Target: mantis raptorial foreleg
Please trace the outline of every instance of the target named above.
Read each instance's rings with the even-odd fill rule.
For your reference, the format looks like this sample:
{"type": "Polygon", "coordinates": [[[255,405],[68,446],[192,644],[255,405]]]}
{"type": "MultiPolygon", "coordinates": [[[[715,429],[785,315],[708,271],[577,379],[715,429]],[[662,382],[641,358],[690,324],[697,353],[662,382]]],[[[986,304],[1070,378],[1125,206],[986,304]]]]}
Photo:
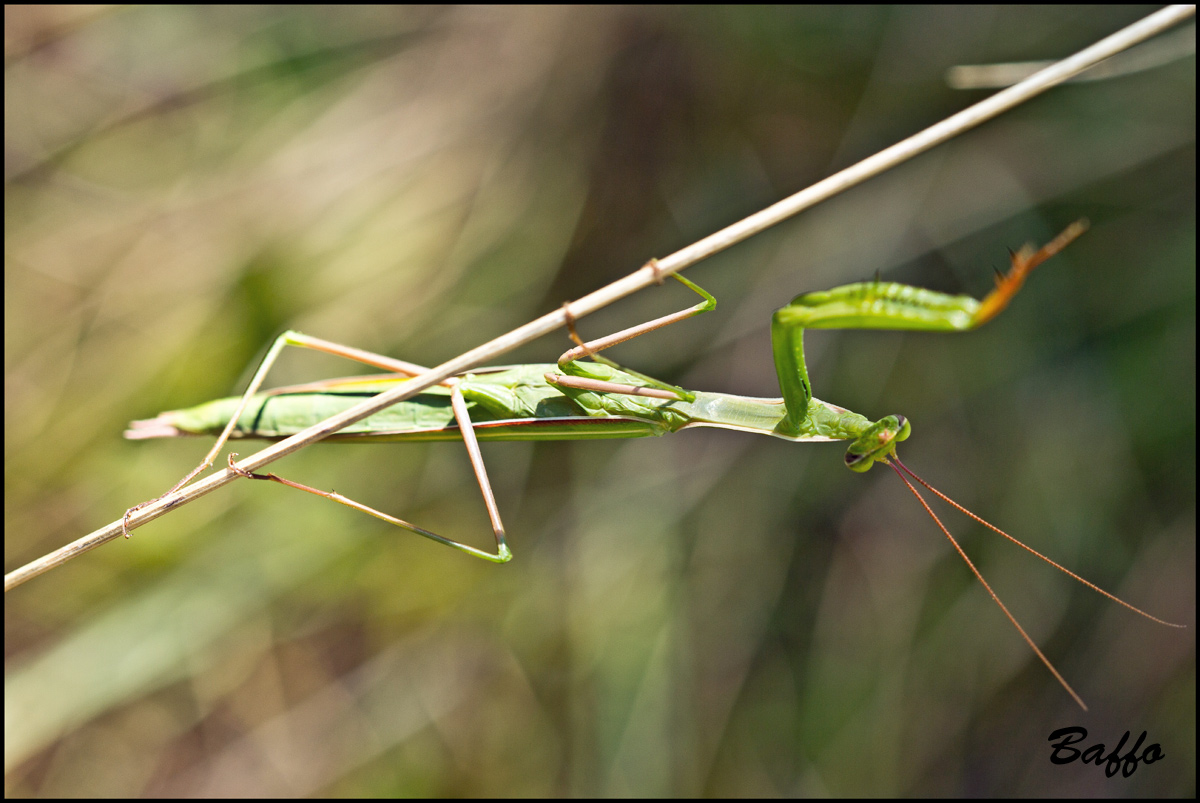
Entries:
{"type": "MultiPolygon", "coordinates": [[[[274,473],[257,474],[238,468],[233,462],[236,452],[229,455],[228,469],[245,478],[272,481],[326,498],[361,511],[394,525],[492,562],[507,562],[512,556],[506,544],[504,529],[482,458],[466,404],[458,385],[460,380],[453,378],[440,384],[450,388],[451,408],[463,437],[490,519],[497,545],[497,552],[492,554],[439,535],[355,501],[335,492],[327,492],[280,477],[274,473]]],[[[214,463],[216,456],[230,437],[251,399],[257,393],[270,369],[286,345],[305,348],[341,357],[408,376],[414,376],[428,369],[415,364],[295,332],[289,331],[279,336],[271,346],[251,381],[232,417],[203,461],[165,494],[126,511],[124,522],[135,511],[181,488],[214,463]]]]}
{"type": "MultiPolygon", "coordinates": [[[[781,428],[788,435],[804,432],[812,391],[804,360],[803,337],[805,329],[882,329],[939,332],[965,332],[984,324],[1004,309],[1019,290],[1032,270],[1059,252],[1088,228],[1087,220],[1080,220],[1072,224],[1040,250],[1027,245],[1011,256],[1011,270],[997,276],[996,287],[981,301],[965,295],[954,296],[897,283],[868,282],[847,285],[826,291],[805,293],[775,312],[772,321],[772,347],[777,373],[788,414],[781,428]]],[[[855,442],[847,454],[847,466],[857,471],[866,471],[874,460],[891,453],[892,449],[875,450],[869,443],[855,442]]]]}

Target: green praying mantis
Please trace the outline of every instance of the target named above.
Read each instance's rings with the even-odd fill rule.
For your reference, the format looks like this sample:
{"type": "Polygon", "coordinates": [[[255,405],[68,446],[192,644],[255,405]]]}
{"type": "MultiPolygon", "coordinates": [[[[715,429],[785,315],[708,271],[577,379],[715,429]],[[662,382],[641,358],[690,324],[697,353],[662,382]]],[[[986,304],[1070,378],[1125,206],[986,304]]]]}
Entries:
{"type": "MultiPolygon", "coordinates": [[[[275,482],[335,501],[417,534],[491,562],[505,563],[513,557],[477,442],[481,440],[579,440],[657,436],[693,427],[715,427],[765,435],[795,442],[850,441],[844,460],[850,470],[865,473],[876,461],[891,467],[915,496],[1035,654],[1083,709],[1085,704],[1013,616],[914,485],[914,481],[970,517],[1106,597],[1154,621],[1177,627],[1138,609],[1079,576],[953,501],[911,471],[897,456],[897,445],[909,437],[912,427],[903,415],[890,415],[875,421],[813,396],[803,354],[804,329],[885,329],[948,332],[968,331],[982,325],[1005,309],[1033,269],[1063,249],[1087,229],[1086,221],[1076,221],[1040,250],[1027,246],[1012,255],[1010,271],[997,277],[996,287],[981,301],[966,295],[953,296],[898,283],[871,281],[801,295],[774,314],[771,329],[772,347],[782,398],[768,399],[686,390],[625,368],[598,353],[612,346],[715,308],[716,298],[685,278],[673,276],[703,298],[694,306],[585,343],[568,317],[568,328],[575,345],[554,363],[479,369],[461,374],[333,434],[329,440],[367,442],[463,441],[486,505],[497,548],[494,554],[453,540],[347,498],[268,473],[249,473],[228,460],[229,469],[242,477],[275,482]]],[[[132,439],[218,434],[217,441],[203,462],[167,493],[173,493],[211,465],[229,438],[283,439],[425,371],[421,366],[289,331],[276,339],[244,394],[133,422],[125,437],[132,439]],[[335,379],[259,392],[266,373],[286,345],[317,350],[390,371],[391,375],[335,379]]],[[[157,499],[127,510],[124,523],[132,513],[157,499]]]]}

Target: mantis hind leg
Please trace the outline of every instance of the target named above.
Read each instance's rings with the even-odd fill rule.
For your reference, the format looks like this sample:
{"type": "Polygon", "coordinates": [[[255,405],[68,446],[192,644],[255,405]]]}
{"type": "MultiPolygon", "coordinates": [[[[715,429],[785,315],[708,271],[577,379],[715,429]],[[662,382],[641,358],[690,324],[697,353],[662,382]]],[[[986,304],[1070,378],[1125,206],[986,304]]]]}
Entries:
{"type": "Polygon", "coordinates": [[[229,454],[229,470],[247,479],[258,480],[267,480],[318,496],[356,510],[429,539],[493,563],[508,563],[512,558],[512,553],[505,541],[504,528],[487,473],[469,413],[457,379],[450,379],[450,404],[462,435],[463,442],[467,444],[467,452],[487,508],[487,517],[492,521],[492,531],[496,538],[496,553],[486,552],[438,534],[355,501],[334,491],[325,491],[284,478],[277,474],[255,474],[236,467],[233,460],[237,453],[229,454]]]}
{"type": "Polygon", "coordinates": [[[228,466],[231,471],[247,479],[266,480],[319,496],[360,511],[393,525],[488,561],[496,563],[505,563],[512,559],[512,553],[506,543],[505,532],[474,432],[468,409],[457,380],[450,380],[452,409],[463,436],[485,503],[495,538],[497,550],[495,554],[489,553],[422,528],[346,497],[334,491],[324,491],[279,476],[273,473],[259,474],[246,471],[237,467],[234,462],[235,452],[229,455],[228,466]]]}
{"type": "Polygon", "coordinates": [[[334,491],[324,491],[284,478],[272,473],[259,474],[242,470],[235,465],[233,460],[238,453],[229,453],[229,466],[230,470],[247,479],[268,480],[331,500],[360,511],[386,522],[493,563],[504,563],[511,559],[512,552],[502,544],[494,555],[427,530],[346,497],[334,491]]]}

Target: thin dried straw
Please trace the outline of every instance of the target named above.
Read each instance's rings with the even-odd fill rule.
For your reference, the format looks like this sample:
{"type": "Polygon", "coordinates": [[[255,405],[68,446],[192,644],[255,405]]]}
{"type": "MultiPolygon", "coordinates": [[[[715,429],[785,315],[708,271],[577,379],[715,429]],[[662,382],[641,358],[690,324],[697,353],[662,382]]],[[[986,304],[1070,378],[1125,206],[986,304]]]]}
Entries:
{"type": "MultiPolygon", "coordinates": [[[[391,391],[383,393],[250,456],[235,464],[244,472],[252,472],[419,392],[564,326],[569,318],[579,319],[694,264],[964,132],[1024,102],[1108,58],[1194,15],[1194,6],[1172,6],[1160,10],[1015,85],[769,207],[602,288],[427,371],[391,391]]],[[[123,534],[122,519],[117,520],[5,575],[5,591],[123,534]]],[[[197,481],[131,514],[127,526],[130,531],[239,478],[235,472],[225,469],[197,481]]]]}

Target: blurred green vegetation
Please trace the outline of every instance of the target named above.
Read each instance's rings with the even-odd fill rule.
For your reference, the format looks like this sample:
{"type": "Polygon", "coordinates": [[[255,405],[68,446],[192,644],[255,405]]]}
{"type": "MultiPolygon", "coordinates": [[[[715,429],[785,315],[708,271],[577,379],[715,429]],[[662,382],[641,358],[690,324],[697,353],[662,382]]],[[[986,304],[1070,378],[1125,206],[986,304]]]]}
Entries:
{"type": "MultiPolygon", "coordinates": [[[[266,795],[1189,796],[1195,794],[1195,634],[1144,622],[952,513],[945,518],[1008,605],[1093,709],[1084,716],[1034,657],[901,485],[885,470],[858,477],[841,468],[842,448],[700,431],[646,441],[484,446],[517,559],[489,566],[337,506],[261,484],[238,483],[31,582],[6,597],[6,794],[20,796],[266,795]],[[1127,729],[1161,743],[1167,759],[1124,779],[1046,760],[1049,731],[1077,723],[1110,745],[1127,729]]],[[[944,84],[951,65],[1063,57],[1149,12],[1143,6],[1064,8],[541,8],[11,7],[6,9],[5,562],[9,570],[117,518],[128,506],[161,493],[203,455],[202,442],[123,442],[125,423],[234,391],[272,337],[286,327],[425,364],[438,363],[699,238],[980,99],[944,84]]],[[[971,336],[818,333],[808,339],[816,395],[873,417],[902,411],[915,425],[904,460],[961,502],[1135,605],[1195,625],[1195,61],[1188,58],[1141,74],[1064,87],[689,271],[721,301],[717,311],[616,349],[618,361],[684,386],[773,397],[769,313],[798,293],[872,276],[982,296],[1007,253],[1087,215],[1094,229],[1038,273],[1005,315],[971,336]]],[[[489,542],[486,519],[461,446],[317,446],[276,465],[283,475],[336,490],[444,533],[489,542]]],[[[648,290],[580,323],[593,337],[693,302],[681,287],[648,290]]],[[[363,372],[346,362],[293,354],[271,384],[363,372]]],[[[566,336],[527,346],[505,362],[553,360],[566,336]]]]}

